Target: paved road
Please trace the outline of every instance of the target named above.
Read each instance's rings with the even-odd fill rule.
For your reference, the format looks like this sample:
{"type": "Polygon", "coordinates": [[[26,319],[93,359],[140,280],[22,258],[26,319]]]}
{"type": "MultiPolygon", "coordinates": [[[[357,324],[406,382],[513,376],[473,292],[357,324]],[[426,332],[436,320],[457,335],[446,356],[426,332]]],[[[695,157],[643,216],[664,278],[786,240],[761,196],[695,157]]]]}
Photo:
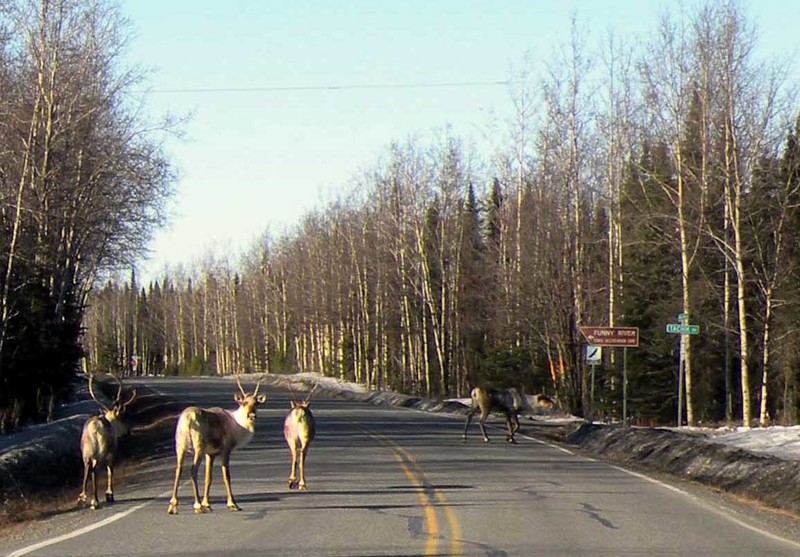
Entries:
{"type": "MultiPolygon", "coordinates": [[[[309,489],[305,493],[287,489],[289,454],[282,438],[282,419],[288,407],[289,393],[268,388],[269,403],[260,411],[253,443],[232,455],[232,485],[242,512],[227,511],[220,471],[216,468],[212,493],[213,513],[193,515],[188,479],[181,484],[179,515],[166,514],[175,458],[165,453],[149,461],[117,491],[117,502],[94,512],[81,510],[52,517],[0,542],[0,554],[12,556],[301,556],[441,556],[445,555],[514,556],[800,556],[798,529],[795,522],[741,507],[692,487],[677,488],[570,452],[531,438],[521,438],[518,445],[505,445],[498,430],[490,444],[480,442],[476,425],[467,444],[460,442],[462,420],[445,415],[376,407],[315,394],[312,404],[318,424],[318,437],[310,452],[307,470],[309,489]]],[[[207,406],[234,407],[235,383],[217,378],[189,381],[157,379],[148,383],[163,393],[207,406]]]]}

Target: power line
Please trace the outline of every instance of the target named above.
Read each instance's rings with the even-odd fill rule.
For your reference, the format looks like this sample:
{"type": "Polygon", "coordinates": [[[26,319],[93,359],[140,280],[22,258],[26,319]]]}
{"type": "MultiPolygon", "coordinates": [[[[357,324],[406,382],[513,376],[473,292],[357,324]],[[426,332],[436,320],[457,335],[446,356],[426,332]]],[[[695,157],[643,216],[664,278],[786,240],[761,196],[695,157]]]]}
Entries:
{"type": "Polygon", "coordinates": [[[402,83],[334,85],[283,86],[227,88],[191,88],[169,89],[155,89],[144,92],[155,94],[217,93],[279,92],[318,91],[363,90],[372,90],[438,88],[486,87],[507,86],[512,82],[507,80],[497,81],[436,82],[402,83]]]}

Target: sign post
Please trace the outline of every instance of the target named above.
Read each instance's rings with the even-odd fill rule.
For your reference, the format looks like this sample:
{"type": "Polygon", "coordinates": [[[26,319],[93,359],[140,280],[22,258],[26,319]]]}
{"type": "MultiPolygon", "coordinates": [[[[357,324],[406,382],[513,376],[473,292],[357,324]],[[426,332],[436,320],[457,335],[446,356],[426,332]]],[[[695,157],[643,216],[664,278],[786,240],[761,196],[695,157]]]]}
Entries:
{"type": "MultiPolygon", "coordinates": [[[[614,327],[580,326],[580,331],[591,345],[598,347],[604,346],[613,347],[623,347],[623,377],[622,382],[623,400],[622,417],[623,423],[627,425],[627,347],[638,347],[639,343],[639,331],[638,327],[614,327]]],[[[591,388],[593,391],[594,385],[594,367],[592,367],[592,384],[591,388]]]]}
{"type": "Polygon", "coordinates": [[[590,345],[586,349],[586,360],[591,369],[590,384],[590,403],[589,416],[592,420],[594,418],[595,398],[595,376],[596,366],[602,361],[602,346],[590,345]]]}
{"type": "Polygon", "coordinates": [[[683,420],[683,410],[685,375],[685,355],[687,339],[688,335],[698,335],[700,329],[698,325],[688,325],[688,313],[681,313],[676,316],[680,323],[671,323],[666,325],[666,332],[669,334],[680,334],[678,373],[678,393],[677,426],[682,426],[683,420]]]}

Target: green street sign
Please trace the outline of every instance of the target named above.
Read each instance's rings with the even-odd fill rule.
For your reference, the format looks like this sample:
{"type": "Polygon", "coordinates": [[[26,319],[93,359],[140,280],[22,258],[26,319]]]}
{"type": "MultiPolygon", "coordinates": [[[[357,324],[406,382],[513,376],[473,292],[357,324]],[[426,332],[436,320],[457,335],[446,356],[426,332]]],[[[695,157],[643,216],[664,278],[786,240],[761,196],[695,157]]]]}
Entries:
{"type": "Polygon", "coordinates": [[[680,324],[671,323],[666,325],[666,332],[671,334],[694,335],[698,335],[700,329],[698,325],[694,325],[680,324]]]}

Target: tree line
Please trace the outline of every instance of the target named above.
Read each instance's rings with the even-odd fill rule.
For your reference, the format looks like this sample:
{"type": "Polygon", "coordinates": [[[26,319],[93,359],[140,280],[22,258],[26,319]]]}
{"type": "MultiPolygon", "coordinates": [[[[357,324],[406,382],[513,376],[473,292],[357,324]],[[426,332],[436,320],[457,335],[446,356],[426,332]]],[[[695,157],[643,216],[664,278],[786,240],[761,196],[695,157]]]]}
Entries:
{"type": "Polygon", "coordinates": [[[620,417],[623,391],[631,419],[648,423],[687,422],[796,423],[798,391],[798,186],[800,182],[796,93],[780,60],[758,58],[758,34],[737,2],[709,2],[690,12],[664,13],[651,31],[632,44],[611,36],[596,51],[586,47],[586,31],[573,22],[570,42],[549,60],[539,78],[525,64],[510,86],[511,116],[490,132],[490,150],[445,131],[427,142],[414,138],[394,143],[373,168],[351,179],[334,200],[305,215],[290,232],[277,236],[268,233],[240,260],[212,256],[190,269],[168,269],[161,279],[142,285],[133,272],[123,279],[100,280],[111,269],[134,266],[154,229],[161,225],[175,176],[158,139],[172,124],[142,122],[130,92],[141,74],[121,69],[122,20],[112,3],[71,0],[0,1],[0,187],[4,247],[0,264],[0,425],[5,429],[24,419],[40,417],[66,392],[81,360],[89,372],[192,374],[248,372],[316,371],[373,386],[433,397],[464,395],[472,384],[514,386],[555,396],[566,409],[579,415],[620,417]],[[631,326],[640,328],[639,348],[605,350],[601,366],[588,368],[582,325],[631,326]],[[700,328],[700,334],[679,338],[664,331],[681,313],[700,328]]]}
{"type": "Polygon", "coordinates": [[[738,2],[708,2],[692,12],[665,13],[634,48],[613,36],[595,52],[586,47],[584,30],[574,21],[570,41],[547,65],[542,77],[534,81],[528,65],[516,75],[510,93],[512,116],[495,130],[490,154],[446,131],[428,142],[414,138],[394,143],[372,169],[353,178],[334,200],[306,214],[291,232],[278,236],[266,233],[239,262],[212,255],[192,268],[168,269],[160,280],[141,286],[134,275],[107,283],[93,294],[85,325],[89,366],[140,373],[201,373],[315,371],[381,388],[434,397],[463,396],[471,385],[518,386],[530,392],[548,392],[575,414],[620,418],[623,388],[629,395],[630,419],[649,423],[796,422],[800,355],[798,351],[798,199],[800,182],[797,107],[785,64],[757,57],[758,35],[738,2]],[[594,374],[587,365],[581,325],[638,326],[641,340],[638,349],[608,349],[594,374]],[[669,335],[664,328],[681,314],[701,328],[698,336],[669,335]]]}
{"type": "Polygon", "coordinates": [[[165,222],[164,203],[172,194],[173,170],[162,149],[163,132],[176,129],[174,123],[145,121],[140,100],[132,93],[145,74],[121,63],[128,26],[115,3],[98,0],[0,0],[0,243],[0,432],[8,431],[22,422],[49,418],[56,404],[68,398],[83,355],[82,324],[88,295],[99,275],[111,268],[130,266],[142,254],[154,229],[165,222]]]}

